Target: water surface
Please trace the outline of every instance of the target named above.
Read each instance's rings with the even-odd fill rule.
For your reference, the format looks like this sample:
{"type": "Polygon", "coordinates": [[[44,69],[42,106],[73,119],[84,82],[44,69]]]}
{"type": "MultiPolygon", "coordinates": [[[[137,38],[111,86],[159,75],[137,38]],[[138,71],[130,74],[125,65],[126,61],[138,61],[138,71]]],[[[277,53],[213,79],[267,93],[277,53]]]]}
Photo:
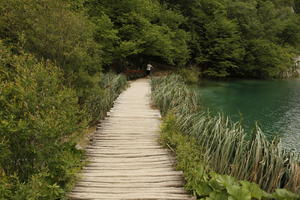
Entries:
{"type": "Polygon", "coordinates": [[[202,83],[199,91],[202,103],[213,112],[222,112],[226,115],[230,116],[230,118],[236,121],[241,119],[245,128],[248,132],[253,129],[255,122],[258,122],[261,128],[269,138],[276,136],[280,137],[285,148],[300,150],[300,79],[295,80],[281,80],[271,81],[245,80],[222,82],[206,81],[202,83]]]}

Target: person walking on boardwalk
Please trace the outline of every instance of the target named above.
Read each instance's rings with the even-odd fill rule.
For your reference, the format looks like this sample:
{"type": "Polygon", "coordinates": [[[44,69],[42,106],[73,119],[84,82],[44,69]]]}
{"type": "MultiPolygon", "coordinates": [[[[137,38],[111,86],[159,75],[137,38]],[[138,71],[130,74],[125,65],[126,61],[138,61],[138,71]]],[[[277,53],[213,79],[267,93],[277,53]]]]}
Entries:
{"type": "Polygon", "coordinates": [[[146,76],[149,76],[151,73],[151,71],[153,67],[150,63],[148,63],[146,69],[146,76]]]}

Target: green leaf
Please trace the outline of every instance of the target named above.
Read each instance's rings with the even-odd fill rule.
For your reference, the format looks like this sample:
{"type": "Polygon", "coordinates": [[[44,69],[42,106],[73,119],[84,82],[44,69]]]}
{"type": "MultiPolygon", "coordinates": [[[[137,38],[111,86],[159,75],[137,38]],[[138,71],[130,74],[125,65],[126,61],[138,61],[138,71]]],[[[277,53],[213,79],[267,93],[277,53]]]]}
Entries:
{"type": "Polygon", "coordinates": [[[275,200],[298,200],[300,197],[300,196],[285,189],[276,189],[274,194],[273,192],[273,197],[277,199],[275,200]]]}
{"type": "Polygon", "coordinates": [[[210,192],[209,198],[212,200],[227,200],[228,198],[228,196],[225,191],[223,192],[219,192],[215,191],[211,193],[210,192]]]}
{"type": "Polygon", "coordinates": [[[242,186],[235,185],[231,185],[233,186],[229,186],[227,187],[227,191],[231,196],[231,198],[229,199],[236,200],[251,200],[251,194],[247,189],[240,187],[242,186]]]}
{"type": "Polygon", "coordinates": [[[196,192],[198,195],[208,195],[213,191],[211,187],[210,187],[208,183],[204,182],[199,182],[201,183],[197,183],[196,192]]]}
{"type": "Polygon", "coordinates": [[[210,181],[209,182],[210,186],[214,188],[216,190],[222,190],[226,188],[228,186],[237,185],[237,184],[236,180],[232,177],[227,175],[220,175],[215,173],[211,173],[211,177],[212,177],[210,181]]]}
{"type": "Polygon", "coordinates": [[[260,188],[257,184],[248,182],[246,181],[241,181],[240,183],[242,184],[242,188],[250,192],[251,193],[251,197],[255,198],[259,200],[264,196],[264,191],[260,189],[260,188]]]}

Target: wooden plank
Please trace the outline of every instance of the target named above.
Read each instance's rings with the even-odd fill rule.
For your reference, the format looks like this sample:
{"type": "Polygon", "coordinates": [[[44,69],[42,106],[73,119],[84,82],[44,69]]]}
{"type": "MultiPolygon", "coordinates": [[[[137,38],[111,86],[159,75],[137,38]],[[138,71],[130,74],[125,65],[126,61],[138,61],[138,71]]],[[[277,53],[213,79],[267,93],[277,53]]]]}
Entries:
{"type": "Polygon", "coordinates": [[[75,185],[77,186],[89,188],[89,187],[104,188],[148,188],[167,187],[177,187],[182,188],[183,183],[184,185],[183,181],[168,181],[156,183],[129,183],[113,183],[115,184],[109,183],[104,183],[90,182],[86,182],[82,181],[78,183],[75,185]]]}
{"type": "Polygon", "coordinates": [[[111,142],[116,143],[114,142],[118,143],[116,142],[135,144],[137,142],[144,144],[146,143],[157,144],[157,141],[155,141],[159,138],[155,137],[151,137],[145,136],[146,137],[137,138],[133,138],[132,137],[133,141],[128,139],[129,138],[103,138],[105,137],[101,138],[102,137],[97,138],[93,138],[93,141],[98,141],[107,143],[111,142]],[[154,141],[149,142],[149,139],[151,139],[154,141]]]}
{"type": "Polygon", "coordinates": [[[90,150],[96,149],[99,150],[109,150],[107,149],[116,150],[131,150],[136,149],[137,153],[138,152],[144,149],[147,150],[152,150],[150,149],[156,150],[160,150],[164,149],[162,147],[158,145],[150,146],[146,146],[138,145],[140,146],[135,145],[137,146],[132,146],[124,147],[116,145],[112,146],[106,146],[102,145],[104,146],[90,146],[86,148],[90,150]]]}
{"type": "Polygon", "coordinates": [[[163,169],[165,168],[169,170],[173,170],[173,165],[169,164],[170,165],[154,165],[156,166],[150,165],[142,165],[128,166],[124,165],[122,166],[118,165],[110,166],[104,165],[98,166],[100,165],[87,164],[83,169],[87,168],[91,169],[104,170],[134,170],[145,169],[143,170],[152,169],[163,169]]]}
{"type": "Polygon", "coordinates": [[[110,156],[119,155],[169,155],[169,153],[168,151],[164,151],[160,149],[146,149],[142,151],[139,151],[131,149],[113,149],[115,150],[107,149],[90,149],[85,152],[88,154],[93,154],[97,155],[97,154],[110,156]]]}
{"type": "Polygon", "coordinates": [[[119,151],[121,152],[115,153],[110,153],[94,152],[90,152],[86,154],[89,156],[104,158],[134,158],[149,157],[153,157],[164,156],[165,158],[166,154],[168,157],[168,153],[155,153],[151,154],[150,152],[146,152],[144,153],[142,152],[138,154],[136,152],[136,154],[124,152],[119,151]]]}
{"type": "MultiPolygon", "coordinates": [[[[123,173],[129,173],[133,172],[142,173],[149,173],[166,172],[171,172],[173,171],[171,167],[161,168],[145,168],[133,169],[129,168],[125,169],[109,169],[107,168],[105,169],[89,167],[85,167],[82,171],[82,173],[93,172],[97,172],[101,173],[106,174],[110,172],[114,172],[122,174],[123,173]]],[[[177,172],[181,172],[179,171],[174,171],[177,172]]]]}
{"type": "Polygon", "coordinates": [[[148,200],[156,200],[156,199],[160,200],[164,199],[165,200],[178,200],[191,199],[191,197],[190,195],[182,194],[172,194],[166,193],[168,194],[154,193],[149,193],[145,194],[144,191],[140,191],[139,193],[129,194],[111,194],[91,193],[79,193],[79,192],[70,194],[69,197],[75,200],[80,199],[84,200],[97,199],[114,199],[133,200],[139,200],[143,199],[148,200]]]}
{"type": "Polygon", "coordinates": [[[111,171],[103,173],[103,171],[92,171],[85,170],[83,173],[85,177],[129,177],[133,176],[138,177],[148,177],[167,176],[173,176],[182,175],[182,172],[178,171],[158,171],[154,172],[144,171],[111,171]]]}
{"type": "Polygon", "coordinates": [[[103,167],[120,168],[133,168],[131,169],[138,168],[154,167],[153,168],[156,166],[163,167],[169,167],[174,165],[170,162],[158,162],[154,163],[150,162],[146,163],[140,162],[142,163],[106,163],[94,162],[90,162],[86,165],[92,167],[100,166],[103,167]]]}
{"type": "MultiPolygon", "coordinates": [[[[146,144],[140,144],[136,146],[133,146],[132,143],[123,143],[125,144],[117,143],[118,144],[113,143],[109,143],[109,144],[97,142],[93,142],[92,145],[101,145],[102,148],[103,149],[108,149],[110,148],[115,150],[118,149],[125,149],[123,150],[130,149],[137,149],[138,152],[142,152],[144,148],[145,149],[162,149],[162,147],[158,144],[154,144],[150,143],[146,144]]],[[[101,148],[88,148],[91,149],[101,149],[101,148]]]]}
{"type": "Polygon", "coordinates": [[[155,160],[147,161],[124,161],[120,162],[116,161],[117,160],[111,162],[107,161],[98,160],[92,159],[94,160],[89,160],[87,161],[91,164],[93,163],[95,164],[104,166],[110,164],[112,165],[110,166],[134,166],[134,164],[139,165],[137,166],[153,165],[168,165],[170,162],[170,160],[165,160],[153,161],[155,160]]]}
{"type": "MultiPolygon", "coordinates": [[[[115,187],[109,188],[89,187],[88,192],[91,193],[110,194],[134,194],[143,192],[143,194],[151,193],[154,194],[164,193],[165,194],[187,194],[187,193],[183,188],[173,187],[152,188],[134,188],[130,187],[126,188],[120,187],[121,188],[115,187]]],[[[86,192],[88,188],[84,187],[78,186],[74,188],[73,192],[86,192]]]]}
{"type": "Polygon", "coordinates": [[[106,156],[94,154],[90,153],[92,154],[86,154],[91,156],[88,159],[88,161],[101,161],[105,162],[109,161],[113,162],[117,161],[122,162],[122,161],[127,162],[136,162],[134,161],[140,162],[159,161],[169,161],[174,160],[173,157],[168,156],[164,155],[151,155],[153,156],[145,155],[147,156],[143,155],[129,156],[125,154],[120,154],[120,156],[106,156]]]}

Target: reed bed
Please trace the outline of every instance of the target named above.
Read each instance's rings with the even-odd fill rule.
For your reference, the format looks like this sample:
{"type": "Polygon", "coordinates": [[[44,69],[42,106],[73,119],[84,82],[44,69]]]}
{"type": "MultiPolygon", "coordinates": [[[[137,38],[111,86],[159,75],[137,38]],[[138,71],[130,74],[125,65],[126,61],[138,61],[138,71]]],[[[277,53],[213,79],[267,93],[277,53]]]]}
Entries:
{"type": "Polygon", "coordinates": [[[280,148],[280,140],[276,139],[269,142],[257,124],[252,133],[246,133],[239,122],[234,123],[227,117],[221,114],[213,115],[201,108],[196,90],[189,87],[179,75],[171,75],[164,77],[152,79],[152,98],[154,102],[159,108],[164,116],[169,110],[176,114],[176,122],[181,132],[195,138],[200,149],[204,156],[204,162],[208,164],[210,169],[221,174],[226,174],[235,177],[240,180],[245,180],[257,183],[263,189],[269,192],[273,192],[277,188],[285,188],[300,194],[300,172],[299,155],[280,148]]]}

